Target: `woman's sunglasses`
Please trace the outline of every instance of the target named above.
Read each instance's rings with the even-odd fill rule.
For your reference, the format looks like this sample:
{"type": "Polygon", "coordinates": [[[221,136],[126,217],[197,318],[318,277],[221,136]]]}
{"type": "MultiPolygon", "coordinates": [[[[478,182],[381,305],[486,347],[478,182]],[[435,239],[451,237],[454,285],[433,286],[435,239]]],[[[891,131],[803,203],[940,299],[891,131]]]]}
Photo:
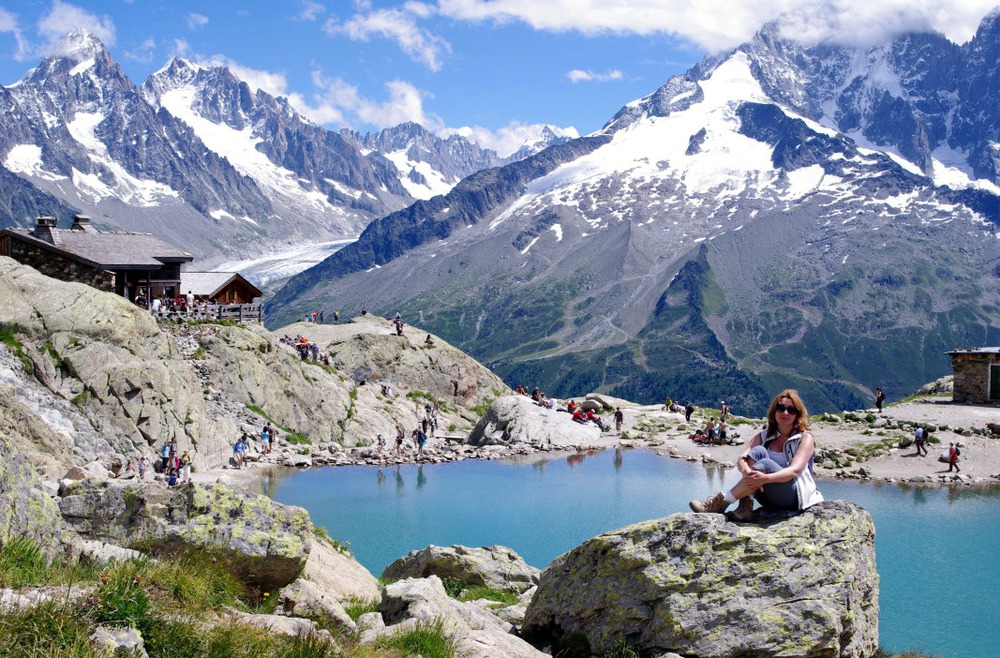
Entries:
{"type": "Polygon", "coordinates": [[[799,415],[799,410],[794,406],[790,405],[776,404],[775,409],[776,413],[785,412],[794,415],[799,415]]]}

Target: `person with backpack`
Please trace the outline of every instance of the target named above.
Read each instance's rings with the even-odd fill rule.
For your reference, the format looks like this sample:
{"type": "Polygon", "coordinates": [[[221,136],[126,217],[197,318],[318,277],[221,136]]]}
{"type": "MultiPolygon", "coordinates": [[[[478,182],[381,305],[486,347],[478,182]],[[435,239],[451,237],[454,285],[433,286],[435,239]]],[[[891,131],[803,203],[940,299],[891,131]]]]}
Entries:
{"type": "Polygon", "coordinates": [[[949,444],[948,454],[949,462],[948,472],[951,472],[954,467],[955,472],[960,472],[958,465],[959,458],[961,453],[959,447],[953,442],[949,444]]]}
{"type": "Polygon", "coordinates": [[[927,436],[927,430],[921,426],[918,426],[915,431],[914,436],[914,442],[917,452],[917,456],[926,456],[928,453],[926,448],[927,436]]]}

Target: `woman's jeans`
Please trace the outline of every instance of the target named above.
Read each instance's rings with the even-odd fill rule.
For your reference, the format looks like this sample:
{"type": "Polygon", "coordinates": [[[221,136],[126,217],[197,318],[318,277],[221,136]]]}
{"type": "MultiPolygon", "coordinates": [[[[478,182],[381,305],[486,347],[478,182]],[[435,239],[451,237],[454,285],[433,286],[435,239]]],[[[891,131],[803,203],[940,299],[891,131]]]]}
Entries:
{"type": "MultiPolygon", "coordinates": [[[[799,506],[796,480],[792,479],[786,482],[765,484],[762,489],[754,494],[754,498],[766,509],[780,511],[791,511],[798,510],[799,506]]],[[[772,473],[782,470],[783,467],[773,460],[765,447],[758,445],[751,449],[748,456],[755,461],[752,469],[767,473],[772,473]]]]}

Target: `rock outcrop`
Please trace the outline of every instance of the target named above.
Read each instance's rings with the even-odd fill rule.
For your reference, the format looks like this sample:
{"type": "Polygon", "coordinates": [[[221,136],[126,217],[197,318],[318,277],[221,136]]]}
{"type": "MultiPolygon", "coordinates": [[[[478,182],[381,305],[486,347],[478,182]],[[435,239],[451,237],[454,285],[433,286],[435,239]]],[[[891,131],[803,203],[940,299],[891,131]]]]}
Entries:
{"type": "Polygon", "coordinates": [[[30,539],[44,552],[53,554],[59,550],[64,539],[64,525],[61,520],[57,506],[42,489],[39,479],[33,467],[4,426],[9,417],[7,410],[0,403],[0,546],[5,545],[12,539],[30,539]]]}
{"type": "Polygon", "coordinates": [[[602,433],[596,425],[590,424],[583,425],[572,421],[570,414],[541,407],[529,398],[522,395],[506,395],[495,400],[468,437],[468,443],[475,445],[508,445],[519,443],[557,448],[567,448],[595,444],[600,441],[602,433]]]}
{"type": "Polygon", "coordinates": [[[540,571],[529,565],[515,552],[507,547],[497,546],[474,548],[457,545],[443,547],[431,545],[423,549],[413,551],[390,564],[383,572],[382,579],[394,581],[409,578],[424,578],[434,575],[442,579],[453,578],[467,585],[488,587],[495,590],[520,594],[537,585],[540,571]]]}
{"type": "MultiPolygon", "coordinates": [[[[461,602],[448,597],[441,580],[436,575],[428,578],[411,578],[387,585],[384,589],[379,610],[384,628],[378,623],[372,627],[372,634],[391,634],[413,630],[419,624],[433,624],[440,621],[444,626],[443,630],[452,638],[456,646],[455,657],[463,658],[545,658],[546,655],[512,633],[513,627],[473,602],[461,602]]],[[[363,625],[363,616],[358,625],[363,625]]]]}
{"type": "Polygon", "coordinates": [[[558,649],[583,643],[591,653],[602,654],[620,641],[652,656],[672,651],[690,658],[735,658],[745,656],[771,656],[825,658],[868,658],[878,649],[878,574],[875,561],[873,520],[865,510],[846,501],[827,501],[798,515],[759,523],[737,524],[715,514],[680,514],[636,524],[595,537],[554,560],[542,573],[540,585],[526,612],[521,633],[535,645],[558,649]]]}
{"type": "Polygon", "coordinates": [[[87,539],[99,539],[126,546],[137,546],[153,552],[176,552],[188,547],[203,547],[224,555],[238,577],[266,591],[273,591],[290,583],[302,573],[311,547],[312,525],[306,510],[276,503],[267,498],[221,485],[188,484],[169,489],[158,487],[84,480],[69,485],[60,501],[60,512],[71,528],[87,539]]]}
{"type": "Polygon", "coordinates": [[[398,337],[385,319],[367,316],[339,325],[295,324],[273,333],[258,325],[230,326],[219,324],[158,324],[148,313],[121,297],[80,284],[54,280],[8,258],[0,257],[0,321],[7,333],[0,351],[0,383],[11,386],[13,398],[50,428],[35,465],[56,461],[66,467],[100,460],[110,472],[144,454],[152,461],[154,449],[172,437],[180,450],[191,450],[195,472],[227,465],[234,440],[245,431],[257,437],[267,418],[275,422],[281,442],[294,434],[317,445],[370,446],[378,433],[390,439],[398,422],[410,433],[424,415],[424,404],[439,404],[439,435],[463,439],[478,419],[477,407],[510,390],[486,368],[440,339],[424,345],[425,332],[398,337]],[[277,336],[300,333],[317,342],[330,357],[330,366],[303,360],[277,336]]]}

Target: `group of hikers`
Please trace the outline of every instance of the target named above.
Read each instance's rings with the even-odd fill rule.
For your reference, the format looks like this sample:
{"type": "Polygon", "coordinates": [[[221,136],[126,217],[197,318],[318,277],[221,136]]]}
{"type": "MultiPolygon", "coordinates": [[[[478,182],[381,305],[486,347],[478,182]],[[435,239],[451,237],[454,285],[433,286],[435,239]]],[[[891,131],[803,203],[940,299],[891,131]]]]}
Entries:
{"type": "Polygon", "coordinates": [[[170,439],[162,444],[157,451],[159,458],[151,464],[143,454],[136,463],[130,460],[125,467],[125,474],[137,474],[139,480],[144,480],[150,467],[157,473],[163,474],[169,487],[191,481],[191,470],[193,459],[188,450],[179,451],[175,439],[170,439]]]}
{"type": "Polygon", "coordinates": [[[712,445],[733,445],[735,436],[730,436],[730,432],[725,422],[721,422],[717,423],[713,420],[708,420],[706,424],[705,428],[697,428],[688,438],[697,444],[712,445]]]}
{"type": "Polygon", "coordinates": [[[320,362],[328,366],[330,365],[329,355],[325,352],[321,352],[319,345],[316,341],[313,341],[302,335],[296,335],[293,339],[285,334],[279,341],[290,346],[299,354],[301,360],[305,361],[320,362]]]}
{"type": "MultiPolygon", "coordinates": [[[[611,428],[596,411],[597,403],[590,404],[584,403],[578,404],[572,399],[568,401],[565,407],[561,407],[556,399],[548,396],[536,386],[529,394],[525,386],[521,385],[514,390],[519,395],[524,395],[529,397],[539,406],[550,409],[569,413],[572,421],[582,424],[592,423],[598,426],[602,432],[610,432],[611,428]]],[[[625,416],[619,407],[614,411],[615,431],[620,433],[625,416]]]]}
{"type": "MultiPolygon", "coordinates": [[[[409,435],[416,458],[424,457],[426,447],[430,437],[432,437],[437,425],[436,418],[432,418],[428,415],[421,419],[420,425],[413,430],[409,435]]],[[[397,423],[394,450],[396,457],[403,457],[407,448],[406,443],[407,435],[401,424],[397,423]]],[[[382,434],[377,434],[376,441],[376,454],[380,460],[385,461],[388,456],[387,443],[382,434]]]]}
{"type": "MultiPolygon", "coordinates": [[[[325,311],[321,311],[308,313],[303,317],[303,320],[308,323],[313,323],[320,324],[325,323],[325,311]]],[[[333,318],[335,324],[339,323],[340,312],[338,308],[333,311],[333,318]]]]}

